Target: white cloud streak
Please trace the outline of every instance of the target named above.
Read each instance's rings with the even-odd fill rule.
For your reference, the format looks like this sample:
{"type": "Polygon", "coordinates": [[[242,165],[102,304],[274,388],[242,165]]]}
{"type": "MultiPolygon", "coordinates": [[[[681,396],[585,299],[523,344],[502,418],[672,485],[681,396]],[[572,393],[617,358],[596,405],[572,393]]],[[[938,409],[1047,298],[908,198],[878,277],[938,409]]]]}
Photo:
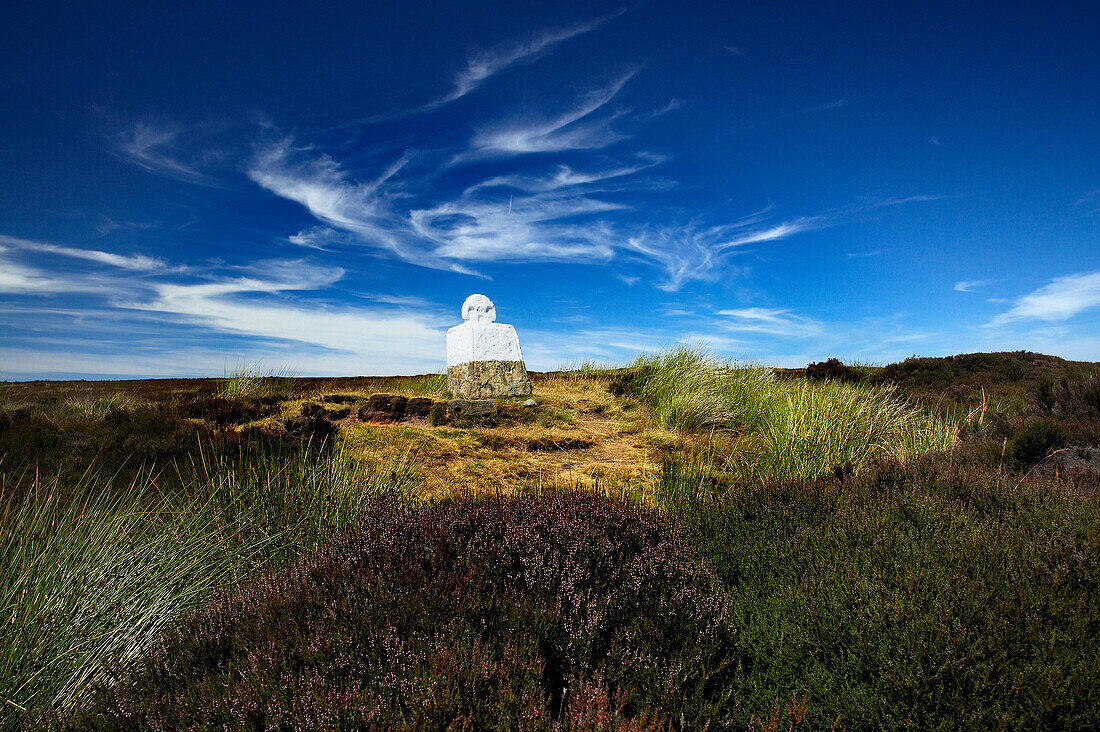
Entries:
{"type": "Polygon", "coordinates": [[[537,59],[561,42],[595,30],[609,20],[622,14],[624,9],[615,13],[595,20],[557,29],[544,30],[534,35],[527,42],[517,42],[486,51],[472,56],[468,59],[466,67],[455,76],[452,91],[428,105],[428,108],[437,108],[461,98],[472,92],[490,78],[518,63],[537,59]]]}
{"type": "Polygon", "coordinates": [[[407,307],[401,310],[377,308],[338,308],[253,299],[254,294],[283,295],[288,293],[325,289],[343,277],[343,271],[338,268],[317,267],[292,261],[269,266],[267,274],[196,284],[157,284],[153,299],[122,304],[129,308],[177,315],[215,330],[307,344],[346,354],[359,354],[364,371],[372,371],[380,361],[438,365],[441,358],[443,318],[428,312],[418,312],[407,307]]]}
{"type": "Polygon", "coordinates": [[[774,242],[811,229],[822,228],[828,224],[823,218],[807,217],[770,225],[765,222],[766,209],[728,225],[700,226],[694,222],[683,225],[650,226],[627,239],[627,247],[644,258],[662,264],[668,277],[656,286],[666,291],[677,291],[691,280],[714,280],[722,273],[728,276],[738,274],[737,270],[728,264],[728,258],[746,245],[774,242]]]}
{"type": "MultiPolygon", "coordinates": [[[[359,242],[391,253],[404,261],[432,268],[474,273],[458,262],[446,261],[416,242],[408,235],[410,227],[401,214],[392,210],[385,183],[398,174],[409,158],[403,156],[370,181],[360,183],[351,180],[344,170],[327,154],[313,154],[310,148],[295,147],[291,139],[287,139],[259,148],[247,167],[247,175],[260,186],[281,197],[301,204],[316,218],[328,226],[354,235],[359,242]]],[[[304,245],[315,242],[314,236],[309,235],[291,242],[304,245]]]]}
{"type": "Polygon", "coordinates": [[[629,80],[640,71],[635,68],[621,76],[605,87],[591,91],[582,97],[573,108],[553,118],[529,121],[513,119],[484,128],[475,135],[469,155],[474,157],[507,156],[605,148],[628,137],[612,129],[611,124],[615,117],[589,118],[615,98],[629,80]]]}
{"type": "Polygon", "coordinates": [[[112,152],[115,156],[157,176],[208,187],[221,187],[221,183],[214,178],[179,160],[176,143],[182,132],[180,129],[148,122],[137,122],[131,129],[120,135],[112,152]]]}
{"type": "Polygon", "coordinates": [[[267,360],[285,364],[297,372],[360,374],[395,373],[402,370],[435,371],[442,367],[444,330],[453,318],[426,300],[380,293],[365,296],[377,304],[359,307],[331,304],[316,297],[319,292],[330,292],[344,276],[342,268],[321,266],[302,260],[273,260],[250,266],[241,276],[195,276],[194,272],[173,268],[155,271],[135,271],[116,267],[94,272],[57,274],[9,260],[11,249],[0,245],[0,294],[34,296],[82,294],[84,304],[68,315],[53,307],[61,318],[32,320],[35,333],[58,332],[48,340],[54,348],[64,344],[66,353],[21,349],[11,342],[2,349],[6,371],[38,373],[53,371],[111,374],[210,375],[221,371],[225,357],[267,360]],[[196,349],[171,326],[189,326],[242,337],[230,353],[216,348],[196,349]],[[128,344],[132,355],[111,357],[119,333],[151,332],[156,347],[140,349],[136,343],[128,344]],[[109,330],[84,325],[73,331],[73,323],[94,312],[108,313],[112,321],[109,330]],[[161,353],[166,348],[174,351],[173,336],[202,361],[174,355],[167,362],[161,353]],[[17,368],[21,352],[26,366],[17,368]],[[95,310],[97,301],[107,308],[95,310]]]}
{"type": "Polygon", "coordinates": [[[985,287],[993,283],[994,280],[988,280],[960,281],[956,282],[953,288],[956,291],[969,293],[974,291],[979,288],[985,287]]]}
{"type": "Polygon", "coordinates": [[[0,234],[0,244],[5,244],[22,250],[39,252],[99,263],[122,269],[148,272],[166,269],[167,265],[163,260],[142,255],[121,255],[98,250],[91,250],[62,246],[4,235],[0,234]]]}
{"type": "Polygon", "coordinates": [[[804,338],[823,335],[824,330],[822,324],[810,318],[795,314],[787,309],[753,307],[749,308],[720,310],[716,313],[725,319],[716,323],[719,327],[732,331],[758,333],[776,336],[804,338]]]}
{"type": "Polygon", "coordinates": [[[1051,322],[1065,321],[1089,309],[1100,306],[1100,271],[1074,274],[1056,278],[1046,285],[1016,300],[1012,309],[995,317],[988,325],[997,326],[1019,321],[1032,320],[1040,320],[1051,322]]]}
{"type": "Polygon", "coordinates": [[[534,34],[527,40],[513,42],[473,54],[467,59],[465,67],[455,74],[450,91],[424,104],[408,109],[374,115],[330,128],[338,129],[400,119],[435,111],[463,98],[472,93],[493,77],[519,64],[533,62],[544,56],[560,43],[595,30],[610,20],[624,13],[625,9],[593,20],[555,29],[546,29],[534,34]]]}

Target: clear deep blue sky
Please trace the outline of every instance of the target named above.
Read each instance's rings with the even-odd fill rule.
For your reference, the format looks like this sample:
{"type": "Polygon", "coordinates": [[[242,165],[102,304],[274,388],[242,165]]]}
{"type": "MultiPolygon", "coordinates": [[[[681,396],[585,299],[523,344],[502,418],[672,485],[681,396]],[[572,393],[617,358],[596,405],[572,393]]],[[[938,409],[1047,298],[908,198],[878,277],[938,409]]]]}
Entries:
{"type": "Polygon", "coordinates": [[[22,3],[6,9],[0,43],[0,377],[220,375],[244,362],[304,374],[381,374],[435,371],[444,365],[444,334],[468,294],[479,291],[495,300],[500,320],[516,325],[529,367],[546,370],[588,359],[623,363],[639,352],[686,341],[736,359],[797,366],[831,356],[880,364],[911,356],[1022,349],[1100,361],[1100,5],[1093,3],[555,2],[213,3],[22,3]]]}

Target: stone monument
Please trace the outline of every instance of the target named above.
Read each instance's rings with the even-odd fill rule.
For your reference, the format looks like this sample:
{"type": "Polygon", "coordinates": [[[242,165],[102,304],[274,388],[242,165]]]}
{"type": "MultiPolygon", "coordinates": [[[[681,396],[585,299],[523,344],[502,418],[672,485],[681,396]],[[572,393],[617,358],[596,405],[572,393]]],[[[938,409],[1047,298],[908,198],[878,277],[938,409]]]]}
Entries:
{"type": "Polygon", "coordinates": [[[533,389],[524,365],[517,335],[513,326],[496,322],[496,308],[489,298],[480,294],[472,294],[464,301],[461,312],[464,323],[449,329],[447,335],[448,388],[455,394],[466,399],[492,398],[498,396],[513,396],[530,394],[533,389]]]}

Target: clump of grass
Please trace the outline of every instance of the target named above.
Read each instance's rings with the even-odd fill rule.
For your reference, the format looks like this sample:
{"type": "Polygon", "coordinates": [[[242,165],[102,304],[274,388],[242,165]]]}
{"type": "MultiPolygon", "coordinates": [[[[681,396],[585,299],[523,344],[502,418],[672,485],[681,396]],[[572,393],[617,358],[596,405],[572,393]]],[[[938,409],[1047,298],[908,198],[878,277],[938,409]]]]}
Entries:
{"type": "Polygon", "coordinates": [[[338,452],[310,450],[260,454],[240,463],[197,457],[194,463],[178,465],[169,482],[179,487],[170,493],[160,490],[161,475],[145,473],[121,488],[92,468],[73,486],[58,476],[25,480],[0,472],[0,729],[13,729],[23,721],[71,708],[82,700],[93,684],[109,681],[104,664],[110,660],[126,662],[142,654],[165,627],[210,599],[213,590],[226,587],[266,563],[300,556],[360,517],[372,493],[409,488],[412,479],[406,465],[396,464],[387,471],[358,466],[338,452]]]}
{"type": "Polygon", "coordinates": [[[31,718],[45,709],[71,707],[100,675],[104,659],[138,655],[158,632],[229,576],[231,566],[222,547],[230,538],[210,526],[213,516],[209,506],[197,506],[195,511],[177,511],[164,496],[141,496],[145,487],[135,482],[124,491],[106,490],[100,481],[88,478],[68,491],[55,480],[36,481],[24,495],[10,498],[6,485],[0,537],[0,609],[4,622],[0,634],[0,694],[5,702],[0,727],[15,728],[21,709],[31,718]]]}
{"type": "Polygon", "coordinates": [[[682,347],[652,356],[642,356],[634,365],[629,386],[650,408],[652,418],[659,426],[682,430],[732,430],[759,436],[756,440],[745,441],[739,454],[731,455],[727,467],[749,477],[812,478],[840,465],[856,469],[878,455],[905,459],[924,451],[950,448],[959,428],[954,418],[929,414],[897,397],[892,387],[829,381],[809,381],[805,379],[779,379],[770,368],[723,362],[698,349],[682,347]]]}
{"type": "Polygon", "coordinates": [[[226,376],[218,396],[224,399],[236,400],[253,398],[272,397],[283,399],[289,398],[294,395],[293,371],[287,368],[262,371],[258,363],[244,363],[237,366],[234,371],[226,376]]]}
{"type": "Polygon", "coordinates": [[[924,452],[949,449],[954,442],[959,428],[948,418],[926,413],[896,398],[892,388],[829,382],[789,381],[765,397],[767,401],[760,420],[753,425],[765,439],[767,450],[759,468],[763,475],[794,479],[815,477],[835,468],[858,469],[877,456],[906,460],[924,452]]]}
{"type": "Polygon", "coordinates": [[[100,396],[84,394],[71,397],[65,400],[61,405],[61,412],[66,416],[88,419],[101,418],[112,412],[129,412],[145,403],[134,396],[120,392],[116,392],[100,396]]]}
{"type": "Polygon", "coordinates": [[[77,730],[112,723],[171,729],[221,727],[468,729],[523,729],[668,729],[673,720],[686,728],[700,729],[736,714],[736,703],[725,690],[740,668],[736,632],[725,612],[728,601],[693,551],[657,513],[582,491],[503,499],[465,499],[432,505],[375,504],[355,530],[286,572],[269,575],[170,630],[121,685],[103,689],[95,703],[71,724],[77,730]]]}

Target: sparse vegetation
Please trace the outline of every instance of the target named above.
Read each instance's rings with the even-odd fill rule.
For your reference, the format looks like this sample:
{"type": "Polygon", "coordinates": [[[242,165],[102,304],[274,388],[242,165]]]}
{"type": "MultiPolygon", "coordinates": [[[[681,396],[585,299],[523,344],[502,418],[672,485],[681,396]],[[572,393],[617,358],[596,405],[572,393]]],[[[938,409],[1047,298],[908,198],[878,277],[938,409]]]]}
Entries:
{"type": "Polygon", "coordinates": [[[373,393],[443,397],[443,376],[287,380],[291,387],[227,395],[225,382],[194,380],[2,385],[0,402],[0,729],[43,726],[90,728],[331,726],[581,729],[1007,728],[1092,729],[1100,702],[1100,414],[1096,367],[1030,354],[978,354],[877,367],[824,362],[808,373],[722,363],[698,351],[679,348],[618,369],[597,365],[533,376],[537,406],[503,399],[493,420],[457,422],[440,413],[382,425],[357,418],[373,393]]]}

